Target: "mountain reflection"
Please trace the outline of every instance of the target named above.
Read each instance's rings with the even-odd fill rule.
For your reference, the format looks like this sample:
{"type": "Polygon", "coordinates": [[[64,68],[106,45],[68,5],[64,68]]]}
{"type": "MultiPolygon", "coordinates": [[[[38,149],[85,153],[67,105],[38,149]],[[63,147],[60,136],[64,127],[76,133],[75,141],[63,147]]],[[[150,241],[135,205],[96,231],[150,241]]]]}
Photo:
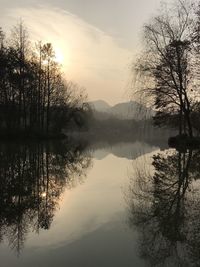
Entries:
{"type": "Polygon", "coordinates": [[[55,212],[58,207],[61,196],[66,187],[70,189],[78,183],[82,182],[86,175],[86,171],[91,163],[91,158],[89,154],[84,152],[84,144],[74,143],[68,143],[54,142],[54,144],[49,143],[19,144],[10,144],[0,145],[0,155],[1,159],[0,164],[0,241],[8,240],[10,247],[20,253],[23,247],[26,236],[30,231],[39,232],[40,229],[49,229],[53,220],[55,212]]]}
{"type": "Polygon", "coordinates": [[[181,151],[167,150],[152,157],[152,168],[148,169],[137,166],[134,177],[131,182],[129,193],[127,198],[130,210],[129,217],[129,221],[131,228],[136,226],[139,230],[140,254],[147,261],[150,266],[200,266],[200,189],[199,179],[200,177],[200,151],[191,151],[193,150],[181,151]]]}

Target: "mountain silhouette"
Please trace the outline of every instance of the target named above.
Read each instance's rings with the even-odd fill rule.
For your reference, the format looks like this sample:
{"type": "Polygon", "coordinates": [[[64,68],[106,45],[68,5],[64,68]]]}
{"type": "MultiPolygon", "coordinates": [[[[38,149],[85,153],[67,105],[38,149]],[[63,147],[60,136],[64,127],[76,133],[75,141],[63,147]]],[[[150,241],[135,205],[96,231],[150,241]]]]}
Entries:
{"type": "Polygon", "coordinates": [[[108,111],[111,107],[108,103],[103,100],[98,100],[89,102],[88,103],[91,107],[93,110],[100,112],[104,112],[108,111]]]}
{"type": "Polygon", "coordinates": [[[154,112],[151,108],[148,108],[138,102],[132,101],[121,103],[119,103],[113,106],[111,106],[106,102],[102,100],[96,100],[98,101],[93,101],[89,102],[89,104],[93,110],[95,115],[99,118],[102,116],[102,118],[107,117],[105,118],[111,117],[115,117],[119,119],[132,119],[139,120],[148,119],[152,117],[154,112]],[[98,113],[103,113],[101,114],[98,113]]]}

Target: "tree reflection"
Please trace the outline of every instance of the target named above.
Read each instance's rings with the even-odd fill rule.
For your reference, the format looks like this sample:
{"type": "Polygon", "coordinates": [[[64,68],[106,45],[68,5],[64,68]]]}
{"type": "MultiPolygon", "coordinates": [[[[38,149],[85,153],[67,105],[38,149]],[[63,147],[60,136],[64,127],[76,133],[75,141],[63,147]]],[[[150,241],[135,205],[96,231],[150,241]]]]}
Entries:
{"type": "Polygon", "coordinates": [[[200,177],[200,152],[190,150],[179,152],[172,150],[168,150],[153,156],[152,163],[152,169],[136,168],[134,179],[132,179],[128,196],[128,201],[130,209],[130,213],[129,220],[130,226],[137,226],[140,234],[140,248],[141,256],[146,259],[150,266],[200,266],[200,194],[200,185],[198,180],[200,177]]]}
{"type": "Polygon", "coordinates": [[[41,229],[49,229],[53,220],[55,212],[58,207],[61,196],[65,188],[72,188],[78,183],[82,182],[91,163],[90,155],[84,152],[84,144],[70,143],[60,143],[48,144],[39,143],[19,145],[13,144],[0,145],[0,209],[0,241],[7,239],[11,247],[19,253],[22,250],[26,236],[30,230],[37,232],[41,229]]]}

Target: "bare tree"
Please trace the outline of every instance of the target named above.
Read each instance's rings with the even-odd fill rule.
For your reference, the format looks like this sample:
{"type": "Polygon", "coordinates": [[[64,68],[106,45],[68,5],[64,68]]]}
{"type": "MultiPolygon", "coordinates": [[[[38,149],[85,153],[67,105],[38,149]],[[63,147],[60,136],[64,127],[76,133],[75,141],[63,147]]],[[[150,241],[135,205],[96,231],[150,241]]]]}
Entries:
{"type": "Polygon", "coordinates": [[[0,112],[0,123],[1,133],[7,134],[9,133],[13,134],[17,133],[34,134],[41,136],[49,136],[61,133],[62,129],[66,127],[69,120],[73,119],[78,126],[85,121],[82,120],[79,124],[79,119],[83,113],[86,114],[85,103],[87,98],[84,90],[76,84],[64,80],[61,67],[56,61],[53,45],[49,43],[45,44],[39,42],[34,49],[28,37],[28,31],[21,21],[17,26],[13,28],[11,35],[9,39],[5,39],[3,31],[0,28],[0,112]]]}
{"type": "Polygon", "coordinates": [[[179,134],[187,134],[192,137],[193,135],[193,129],[191,119],[192,106],[194,102],[194,91],[198,89],[195,85],[198,77],[194,75],[194,51],[193,47],[194,21],[195,20],[194,13],[194,5],[185,1],[178,0],[173,6],[166,6],[161,10],[161,14],[153,18],[149,23],[144,26],[144,32],[145,50],[134,68],[137,73],[140,80],[146,80],[138,90],[139,93],[144,95],[148,100],[150,100],[156,110],[155,122],[157,120],[158,124],[166,123],[166,118],[173,116],[179,116],[179,134]]]}

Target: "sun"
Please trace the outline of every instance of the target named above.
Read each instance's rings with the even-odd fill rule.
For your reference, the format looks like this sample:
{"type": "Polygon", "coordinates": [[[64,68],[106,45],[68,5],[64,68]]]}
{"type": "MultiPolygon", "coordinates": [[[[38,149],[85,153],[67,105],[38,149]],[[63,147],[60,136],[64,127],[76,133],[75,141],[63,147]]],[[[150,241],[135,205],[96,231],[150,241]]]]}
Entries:
{"type": "Polygon", "coordinates": [[[55,58],[56,62],[60,64],[64,64],[64,60],[65,60],[64,54],[60,48],[58,47],[56,47],[55,50],[55,58]]]}
{"type": "Polygon", "coordinates": [[[69,69],[71,64],[69,63],[71,62],[70,57],[70,53],[69,48],[66,46],[67,45],[61,42],[57,43],[54,43],[53,46],[54,46],[55,62],[56,62],[61,65],[62,71],[64,71],[64,72],[68,70],[69,69]]]}

